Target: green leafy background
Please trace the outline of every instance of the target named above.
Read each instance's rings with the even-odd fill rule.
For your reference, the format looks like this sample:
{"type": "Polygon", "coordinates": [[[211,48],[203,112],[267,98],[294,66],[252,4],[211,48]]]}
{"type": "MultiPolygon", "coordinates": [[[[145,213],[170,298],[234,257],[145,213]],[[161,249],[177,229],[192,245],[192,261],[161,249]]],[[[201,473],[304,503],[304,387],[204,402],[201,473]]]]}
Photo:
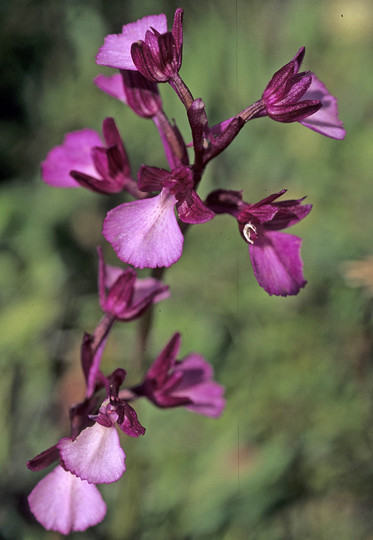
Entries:
{"type": "MultiPolygon", "coordinates": [[[[136,403],[137,414],[148,432],[140,439],[121,438],[127,457],[127,471],[118,483],[100,488],[109,508],[103,524],[71,538],[122,540],[226,540],[373,539],[373,338],[371,297],[365,288],[352,288],[344,275],[344,261],[360,259],[372,253],[373,222],[372,75],[373,6],[369,0],[193,1],[184,1],[185,49],[181,74],[195,97],[203,97],[211,125],[231,116],[259,98],[274,71],[291,59],[301,45],[306,45],[305,69],[313,69],[337,97],[347,132],[344,142],[327,139],[297,124],[285,125],[263,119],[250,122],[226,152],[210,164],[200,188],[201,197],[214,188],[243,189],[245,199],[252,202],[286,187],[290,198],[307,195],[314,208],[309,216],[292,230],[303,238],[303,260],[308,286],[295,298],[271,298],[255,283],[246,248],[232,219],[226,215],[188,231],[183,256],[165,275],[173,297],[155,307],[153,332],[145,354],[149,363],[175,331],[183,333],[182,356],[196,350],[213,363],[217,380],[226,386],[227,408],[220,420],[210,420],[181,409],[164,411],[142,402],[136,403]]],[[[120,32],[122,25],[148,14],[165,12],[170,20],[179,4],[172,1],[69,0],[20,0],[1,4],[0,159],[0,349],[0,480],[1,484],[0,537],[9,540],[57,539],[60,535],[42,530],[28,511],[26,497],[44,473],[31,473],[24,462],[68,434],[68,406],[82,398],[83,382],[79,367],[79,348],[82,332],[93,330],[101,316],[97,300],[96,245],[103,244],[107,260],[116,265],[116,258],[100,233],[106,211],[123,201],[123,195],[105,197],[83,190],[58,190],[41,183],[39,165],[51,147],[61,143],[66,132],[89,127],[100,130],[104,117],[115,116],[135,170],[143,163],[164,168],[166,161],[153,124],[137,117],[121,104],[95,89],[91,79],[100,72],[112,73],[95,65],[94,57],[106,34],[120,32]]],[[[130,385],[139,381],[144,369],[136,360],[137,323],[116,326],[104,355],[103,368],[107,373],[119,365],[127,370],[130,385]]],[[[191,138],[184,112],[170,87],[161,87],[166,113],[176,120],[187,141],[191,138]]]]}

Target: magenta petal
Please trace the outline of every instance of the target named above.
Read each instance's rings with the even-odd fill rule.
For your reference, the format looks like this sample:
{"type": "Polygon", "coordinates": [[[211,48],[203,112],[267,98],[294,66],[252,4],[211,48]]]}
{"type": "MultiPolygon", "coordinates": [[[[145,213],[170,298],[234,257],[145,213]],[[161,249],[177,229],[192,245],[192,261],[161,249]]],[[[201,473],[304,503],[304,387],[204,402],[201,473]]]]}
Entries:
{"type": "Polygon", "coordinates": [[[28,500],[31,511],[45,529],[56,531],[62,534],[67,535],[74,531],[82,531],[101,522],[106,514],[106,506],[96,486],[84,481],[68,472],[59,465],[38,483],[29,495],[28,500]]]}
{"type": "Polygon", "coordinates": [[[121,260],[136,267],[141,268],[169,267],[181,257],[183,243],[183,237],[177,222],[174,209],[177,199],[164,188],[158,196],[122,204],[110,211],[104,221],[103,230],[104,236],[112,246],[121,260]]]}
{"type": "Polygon", "coordinates": [[[172,397],[186,397],[190,399],[193,404],[184,406],[189,410],[210,417],[217,417],[221,415],[225,406],[224,391],[224,387],[213,380],[213,370],[211,365],[206,362],[204,358],[197,354],[193,353],[184,358],[175,368],[175,373],[182,372],[183,376],[180,383],[172,392],[172,397]]]}
{"type": "Polygon", "coordinates": [[[96,57],[97,64],[104,65],[111,67],[122,69],[128,69],[137,70],[132,60],[131,53],[131,45],[136,42],[145,39],[146,30],[153,28],[162,34],[167,32],[167,20],[165,14],[147,16],[133,23],[123,26],[122,33],[109,35],[105,38],[104,45],[100,48],[96,57]]]}
{"type": "Polygon", "coordinates": [[[284,296],[297,294],[301,288],[305,286],[306,282],[303,275],[303,264],[300,255],[301,239],[295,236],[275,231],[271,231],[260,235],[256,238],[255,243],[249,246],[249,252],[255,276],[260,286],[264,288],[270,295],[284,296]]]}
{"type": "Polygon", "coordinates": [[[94,484],[114,482],[120,478],[125,470],[125,455],[120,445],[118,434],[114,426],[110,427],[105,427],[96,422],[92,427],[88,427],[83,430],[74,441],[70,438],[61,439],[58,444],[62,461],[65,468],[80,478],[94,484]]]}
{"type": "Polygon", "coordinates": [[[344,139],[345,133],[342,122],[338,117],[337,99],[329,93],[324,84],[312,73],[312,82],[304,97],[305,99],[320,100],[323,106],[315,113],[300,122],[303,125],[311,129],[328,137],[340,140],[344,139]]]}
{"type": "Polygon", "coordinates": [[[92,159],[91,152],[92,148],[96,146],[102,146],[102,140],[97,132],[88,128],[82,130],[69,133],[65,136],[63,144],[53,148],[48,154],[46,158],[41,164],[43,181],[56,187],[69,188],[78,187],[81,185],[70,176],[70,171],[76,170],[90,176],[96,176],[97,172],[92,159]]]}
{"type": "Polygon", "coordinates": [[[124,90],[122,77],[120,73],[117,73],[111,76],[108,76],[101,74],[95,77],[94,84],[101,90],[107,94],[127,104],[124,90]]]}

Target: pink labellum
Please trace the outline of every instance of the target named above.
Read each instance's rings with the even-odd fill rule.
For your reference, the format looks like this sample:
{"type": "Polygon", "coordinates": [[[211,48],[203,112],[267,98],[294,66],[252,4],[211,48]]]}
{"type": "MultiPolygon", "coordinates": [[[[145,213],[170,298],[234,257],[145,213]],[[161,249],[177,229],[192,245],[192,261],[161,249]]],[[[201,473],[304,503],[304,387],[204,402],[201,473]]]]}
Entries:
{"type": "Polygon", "coordinates": [[[74,531],[82,531],[101,522],[106,515],[106,506],[96,486],[80,479],[58,465],[55,469],[40,481],[31,492],[28,498],[31,511],[46,530],[52,530],[67,535],[74,531]]]}
{"type": "Polygon", "coordinates": [[[83,480],[96,484],[114,482],[120,478],[125,470],[125,455],[120,445],[118,434],[114,426],[109,427],[105,427],[96,422],[92,427],[88,427],[83,430],[74,441],[69,438],[61,439],[58,445],[62,461],[66,469],[70,471],[83,480]]]}

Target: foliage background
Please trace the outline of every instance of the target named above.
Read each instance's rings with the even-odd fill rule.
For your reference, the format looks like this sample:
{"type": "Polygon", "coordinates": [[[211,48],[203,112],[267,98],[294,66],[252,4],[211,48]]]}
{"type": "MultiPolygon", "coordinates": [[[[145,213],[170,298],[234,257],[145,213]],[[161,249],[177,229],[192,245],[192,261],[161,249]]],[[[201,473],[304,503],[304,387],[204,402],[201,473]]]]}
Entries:
{"type": "MultiPolygon", "coordinates": [[[[228,215],[189,231],[182,259],[165,274],[173,297],[158,306],[147,356],[150,362],[175,330],[183,333],[182,355],[197,350],[214,364],[217,379],[226,386],[227,410],[217,422],[180,410],[163,411],[141,402],[135,407],[148,432],[142,440],[123,438],[128,468],[121,482],[101,489],[110,509],[103,524],[71,538],[161,540],[226,540],[373,539],[373,366],[372,301],[366,289],[351,288],[344,278],[344,262],[372,254],[372,71],[373,8],[370,0],[278,1],[185,0],[185,43],[182,75],[195,97],[204,98],[211,125],[234,114],[259,97],[272,74],[304,44],[307,49],[304,69],[313,69],[338,98],[347,133],[344,143],[330,140],[298,125],[281,125],[264,118],[250,123],[225,153],[210,164],[201,188],[201,196],[217,186],[244,190],[246,200],[253,202],[286,186],[290,198],[306,195],[315,206],[309,217],[293,231],[303,237],[303,256],[308,286],[295,298],[270,298],[258,287],[252,274],[247,250],[228,215]]],[[[26,497],[43,473],[28,472],[24,462],[68,433],[67,406],[82,397],[82,380],[79,371],[79,345],[83,330],[92,331],[101,316],[96,297],[96,244],[104,245],[100,227],[106,211],[122,201],[122,196],[102,197],[84,190],[56,190],[40,182],[39,164],[51,147],[62,142],[65,132],[88,127],[100,130],[103,118],[113,115],[118,122],[135,172],[140,163],[165,167],[165,159],[153,125],[139,118],[91,85],[93,77],[102,71],[93,59],[106,34],[119,32],[122,25],[148,14],[166,12],[170,21],[178,3],[173,1],[21,0],[0,4],[1,112],[0,147],[0,302],[0,395],[1,539],[56,539],[58,534],[43,531],[28,512],[26,497]]],[[[142,376],[134,357],[136,323],[116,327],[105,355],[104,368],[108,372],[119,364],[128,369],[131,384],[142,376]]],[[[183,108],[167,86],[161,89],[166,111],[189,139],[183,108]]],[[[105,246],[106,257],[115,264],[110,246],[105,246]]]]}

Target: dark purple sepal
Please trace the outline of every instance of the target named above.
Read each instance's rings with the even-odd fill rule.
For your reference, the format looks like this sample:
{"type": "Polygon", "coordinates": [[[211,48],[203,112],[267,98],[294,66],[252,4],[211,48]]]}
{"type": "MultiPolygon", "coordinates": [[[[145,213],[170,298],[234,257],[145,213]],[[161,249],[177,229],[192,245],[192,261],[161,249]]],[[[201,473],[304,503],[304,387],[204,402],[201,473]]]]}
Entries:
{"type": "Polygon", "coordinates": [[[120,70],[123,82],[124,92],[127,104],[138,116],[145,118],[153,118],[162,108],[162,101],[159,93],[157,84],[144,77],[142,74],[137,71],[131,70],[120,70]]]}
{"type": "Polygon", "coordinates": [[[180,220],[185,223],[196,224],[200,224],[212,220],[215,216],[214,212],[205,205],[196,192],[192,190],[184,197],[176,205],[178,213],[180,220]]]}
{"type": "Polygon", "coordinates": [[[295,64],[292,60],[275,73],[269,82],[264,91],[262,96],[266,103],[273,103],[280,99],[284,96],[286,84],[289,79],[295,72],[295,64]]]}
{"type": "Polygon", "coordinates": [[[86,382],[87,383],[92,365],[93,361],[92,346],[93,340],[93,336],[86,332],[83,334],[83,338],[81,346],[81,365],[86,382]]]}
{"type": "Polygon", "coordinates": [[[161,408],[172,408],[190,405],[194,402],[190,398],[186,397],[179,397],[165,394],[161,393],[153,393],[155,394],[148,393],[147,396],[149,400],[157,406],[161,408]]]}
{"type": "Polygon", "coordinates": [[[242,210],[239,213],[237,218],[238,220],[239,226],[243,228],[244,225],[252,220],[256,225],[268,224],[267,223],[272,221],[278,212],[278,208],[272,204],[268,203],[263,203],[257,206],[253,205],[243,206],[242,210]]]}
{"type": "Polygon", "coordinates": [[[57,445],[53,445],[53,446],[42,452],[26,463],[29,470],[35,471],[39,471],[44,469],[54,462],[60,459],[59,453],[57,445]]]}
{"type": "Polygon", "coordinates": [[[164,384],[167,378],[167,374],[170,368],[173,367],[176,361],[176,357],[180,349],[181,343],[181,337],[180,333],[175,333],[154,362],[149,369],[147,373],[147,378],[151,379],[155,379],[159,385],[164,384]]]}
{"type": "Polygon", "coordinates": [[[291,61],[279,69],[272,77],[265,89],[262,96],[267,103],[272,103],[283,98],[288,88],[289,90],[289,82],[291,83],[293,77],[298,73],[305,54],[305,47],[301,47],[291,61]]]}
{"type": "Polygon", "coordinates": [[[277,104],[285,105],[288,103],[293,103],[300,99],[306,92],[310,86],[312,81],[312,75],[309,71],[296,74],[291,79],[287,84],[284,90],[284,96],[277,104]]]}
{"type": "Polygon", "coordinates": [[[291,123],[297,121],[301,121],[317,112],[323,105],[317,100],[305,100],[298,103],[291,105],[277,105],[267,108],[267,113],[269,117],[276,121],[284,123],[291,123]]]}
{"type": "Polygon", "coordinates": [[[242,191],[228,190],[223,189],[219,189],[215,190],[209,194],[205,202],[206,206],[212,210],[216,214],[220,214],[227,213],[237,218],[241,207],[244,204],[242,200],[242,191]]]}
{"type": "Polygon", "coordinates": [[[244,203],[238,217],[239,223],[244,224],[251,220],[259,224],[265,224],[267,230],[277,230],[286,228],[294,225],[307,216],[312,208],[312,204],[302,204],[305,198],[287,200],[283,201],[275,201],[287,191],[284,189],[279,192],[271,195],[254,204],[250,205],[244,203]]]}
{"type": "Polygon", "coordinates": [[[163,187],[164,183],[170,176],[170,172],[164,169],[156,167],[151,167],[146,165],[142,165],[139,170],[138,175],[138,186],[140,190],[146,192],[150,192],[161,191],[163,187]]]}
{"type": "Polygon", "coordinates": [[[148,44],[144,42],[140,41],[132,44],[131,49],[131,55],[134,63],[137,69],[142,75],[148,79],[153,82],[167,82],[167,77],[162,76],[159,70],[158,65],[154,60],[150,49],[148,44]]]}
{"type": "Polygon", "coordinates": [[[215,214],[208,208],[204,204],[193,188],[194,183],[192,170],[188,167],[181,167],[174,169],[170,172],[164,169],[154,167],[142,166],[139,171],[138,180],[138,185],[141,190],[152,191],[157,191],[163,188],[167,188],[171,194],[175,194],[177,201],[176,206],[180,220],[186,223],[197,224],[212,220],[215,214]]]}
{"type": "Polygon", "coordinates": [[[116,405],[116,411],[118,415],[118,419],[117,421],[118,425],[123,432],[132,437],[137,437],[145,434],[145,429],[140,423],[138,419],[137,414],[133,408],[125,401],[122,401],[116,405]]]}
{"type": "Polygon", "coordinates": [[[113,118],[109,117],[104,119],[102,128],[104,137],[108,148],[115,146],[117,149],[120,156],[120,163],[123,174],[129,177],[131,173],[129,164],[129,160],[124,147],[120,134],[113,118]]]}
{"type": "Polygon", "coordinates": [[[113,315],[118,318],[124,317],[128,306],[131,303],[133,295],[135,282],[137,278],[136,273],[133,269],[127,268],[117,279],[110,288],[107,294],[104,309],[104,311],[113,315]]]}
{"type": "Polygon", "coordinates": [[[127,182],[120,181],[104,180],[93,177],[77,171],[71,171],[70,174],[72,178],[78,182],[81,186],[91,190],[97,193],[106,194],[112,194],[117,193],[123,190],[127,182]]]}

